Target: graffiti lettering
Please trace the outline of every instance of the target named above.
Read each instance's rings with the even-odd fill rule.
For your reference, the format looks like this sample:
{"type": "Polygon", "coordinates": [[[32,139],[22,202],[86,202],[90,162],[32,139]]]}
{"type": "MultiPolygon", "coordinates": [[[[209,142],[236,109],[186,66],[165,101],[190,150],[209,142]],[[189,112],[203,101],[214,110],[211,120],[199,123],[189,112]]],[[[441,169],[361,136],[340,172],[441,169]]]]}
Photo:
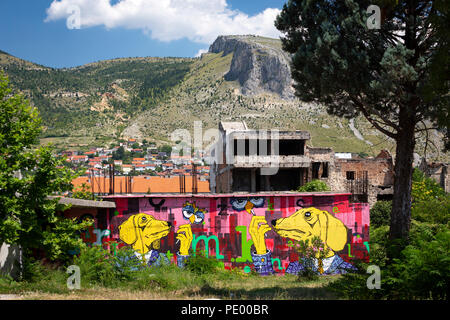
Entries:
{"type": "Polygon", "coordinates": [[[366,248],[368,253],[370,253],[369,244],[366,240],[363,244],[364,244],[366,248]]]}
{"type": "Polygon", "coordinates": [[[272,265],[275,271],[274,264],[274,263],[276,260],[278,264],[277,264],[279,271],[281,271],[285,270],[282,266],[281,260],[278,258],[274,258],[276,259],[272,259],[272,265]]]}
{"type": "Polygon", "coordinates": [[[238,262],[252,262],[251,251],[251,246],[253,245],[253,241],[251,240],[247,241],[247,226],[237,226],[235,229],[236,231],[241,233],[241,246],[242,250],[241,253],[241,257],[236,258],[235,261],[238,262]]]}
{"type": "Polygon", "coordinates": [[[105,229],[107,230],[94,229],[94,231],[93,231],[96,236],[96,241],[92,244],[97,245],[101,245],[102,243],[102,239],[105,237],[110,235],[110,230],[105,229]]]}
{"type": "Polygon", "coordinates": [[[223,216],[229,215],[227,213],[227,205],[225,204],[219,204],[218,203],[217,208],[220,208],[220,212],[217,214],[223,216]]]}
{"type": "Polygon", "coordinates": [[[193,253],[195,254],[197,245],[200,240],[204,240],[205,244],[205,247],[206,255],[209,256],[209,242],[212,238],[213,239],[215,240],[216,248],[216,258],[219,259],[224,259],[224,256],[220,254],[219,245],[219,240],[217,236],[213,235],[212,235],[208,237],[204,236],[199,236],[197,239],[196,235],[193,235],[192,245],[193,253]]]}
{"type": "Polygon", "coordinates": [[[274,204],[269,198],[268,205],[268,209],[266,210],[271,211],[272,211],[273,214],[274,208],[274,204]]]}
{"type": "Polygon", "coordinates": [[[149,203],[155,210],[155,212],[160,212],[161,210],[162,205],[164,205],[165,201],[165,199],[161,199],[159,203],[154,203],[152,198],[148,198],[149,202],[149,203]]]}

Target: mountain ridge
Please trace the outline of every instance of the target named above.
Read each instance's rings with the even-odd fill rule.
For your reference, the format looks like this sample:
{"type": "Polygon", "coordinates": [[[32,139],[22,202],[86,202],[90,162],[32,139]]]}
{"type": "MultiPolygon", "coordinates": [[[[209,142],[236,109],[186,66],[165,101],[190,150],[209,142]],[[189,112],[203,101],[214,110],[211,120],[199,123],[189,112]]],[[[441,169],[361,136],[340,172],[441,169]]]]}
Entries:
{"type": "MultiPolygon", "coordinates": [[[[207,51],[198,58],[143,57],[110,59],[68,69],[44,69],[27,61],[0,54],[0,65],[10,77],[13,86],[23,91],[38,108],[47,126],[42,138],[42,143],[53,142],[60,148],[87,148],[91,146],[106,146],[120,139],[134,138],[154,141],[158,144],[171,143],[171,134],[177,129],[186,129],[192,134],[195,121],[202,121],[203,129],[216,128],[219,121],[246,121],[249,127],[256,129],[279,128],[285,130],[308,130],[311,134],[310,146],[331,147],[337,152],[360,152],[375,156],[381,149],[395,150],[394,143],[375,130],[361,117],[354,119],[350,127],[349,120],[328,115],[324,106],[299,101],[294,95],[288,54],[281,50],[281,40],[254,36],[232,36],[218,36],[207,51]],[[364,137],[363,141],[354,134],[355,128],[364,137]]],[[[440,144],[438,135],[434,143],[440,144]]],[[[437,151],[436,158],[441,156],[437,151]]]]}

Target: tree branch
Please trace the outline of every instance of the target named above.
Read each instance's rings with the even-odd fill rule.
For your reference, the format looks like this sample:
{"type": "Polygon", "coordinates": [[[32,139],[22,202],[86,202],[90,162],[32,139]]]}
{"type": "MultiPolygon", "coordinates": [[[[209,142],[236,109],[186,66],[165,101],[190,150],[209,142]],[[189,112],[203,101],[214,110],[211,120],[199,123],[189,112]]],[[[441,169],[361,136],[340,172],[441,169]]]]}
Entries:
{"type": "Polygon", "coordinates": [[[379,124],[376,120],[372,118],[370,114],[366,109],[362,103],[355,98],[354,97],[350,97],[351,101],[355,104],[356,107],[372,125],[377,129],[386,135],[394,139],[396,139],[398,135],[394,133],[387,130],[381,126],[379,124]]]}

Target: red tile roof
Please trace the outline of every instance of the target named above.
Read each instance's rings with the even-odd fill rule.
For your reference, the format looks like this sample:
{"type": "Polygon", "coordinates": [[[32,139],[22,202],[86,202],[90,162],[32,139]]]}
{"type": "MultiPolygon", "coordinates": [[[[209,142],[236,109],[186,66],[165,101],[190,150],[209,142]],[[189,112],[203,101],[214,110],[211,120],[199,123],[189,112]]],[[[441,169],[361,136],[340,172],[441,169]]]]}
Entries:
{"type": "MultiPolygon", "coordinates": [[[[142,176],[137,176],[132,178],[132,193],[147,193],[149,190],[153,193],[176,193],[180,192],[180,181],[179,177],[175,177],[167,178],[155,176],[148,177],[142,176]]],[[[95,193],[107,193],[109,190],[109,178],[100,177],[96,177],[93,182],[95,193]],[[103,190],[105,185],[108,190],[103,190]],[[102,180],[106,179],[106,181],[102,180]]],[[[115,184],[114,188],[116,193],[125,192],[126,178],[128,177],[119,176],[115,176],[115,184]]],[[[205,181],[197,180],[197,184],[198,192],[205,193],[210,192],[209,181],[205,181]]],[[[78,177],[72,181],[75,188],[81,186],[84,182],[92,187],[92,183],[88,181],[88,177],[78,177]]],[[[192,176],[186,176],[185,183],[186,192],[192,192],[192,176]]]]}

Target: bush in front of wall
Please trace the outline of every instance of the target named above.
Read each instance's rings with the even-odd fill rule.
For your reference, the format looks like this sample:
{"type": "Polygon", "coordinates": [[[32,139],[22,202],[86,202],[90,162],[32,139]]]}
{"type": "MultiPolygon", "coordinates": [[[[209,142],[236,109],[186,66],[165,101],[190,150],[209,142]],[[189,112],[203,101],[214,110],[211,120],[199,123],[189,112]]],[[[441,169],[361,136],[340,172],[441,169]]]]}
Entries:
{"type": "Polygon", "coordinates": [[[301,192],[313,192],[330,191],[330,189],[328,185],[324,182],[320,180],[313,180],[300,187],[298,187],[296,191],[301,192]]]}

